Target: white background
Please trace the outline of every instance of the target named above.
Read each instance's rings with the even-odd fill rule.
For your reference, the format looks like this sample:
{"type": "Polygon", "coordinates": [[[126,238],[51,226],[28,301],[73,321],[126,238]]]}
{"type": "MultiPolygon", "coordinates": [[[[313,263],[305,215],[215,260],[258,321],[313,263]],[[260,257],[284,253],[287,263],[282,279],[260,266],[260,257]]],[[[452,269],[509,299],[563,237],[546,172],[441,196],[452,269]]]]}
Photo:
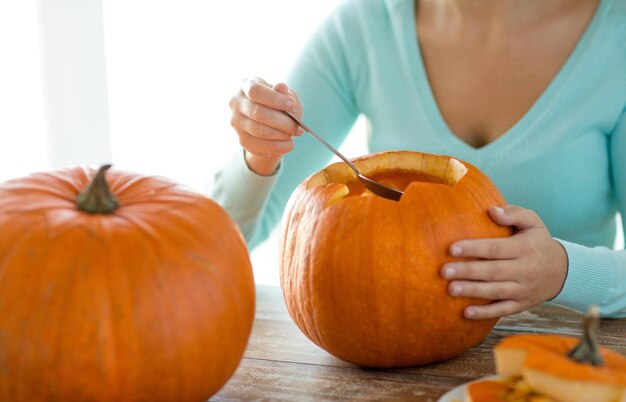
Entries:
{"type": "Polygon", "coordinates": [[[24,175],[34,170],[40,170],[47,167],[41,74],[41,69],[36,2],[32,0],[11,1],[7,0],[0,0],[0,181],[24,175]]]}

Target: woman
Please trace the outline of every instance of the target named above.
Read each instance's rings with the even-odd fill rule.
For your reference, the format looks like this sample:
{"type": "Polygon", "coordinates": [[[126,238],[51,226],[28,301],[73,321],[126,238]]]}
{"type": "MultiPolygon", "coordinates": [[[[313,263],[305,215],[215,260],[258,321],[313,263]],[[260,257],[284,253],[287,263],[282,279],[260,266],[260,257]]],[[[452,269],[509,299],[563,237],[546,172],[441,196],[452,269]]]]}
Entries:
{"type": "Polygon", "coordinates": [[[231,99],[232,123],[244,150],[215,176],[211,196],[221,203],[238,222],[251,247],[263,240],[280,219],[288,197],[299,182],[328,163],[330,153],[305,135],[281,110],[291,110],[336,146],[340,144],[360,113],[370,122],[369,150],[409,149],[453,156],[478,166],[494,181],[511,205],[490,209],[490,217],[498,224],[515,226],[516,234],[507,239],[460,240],[449,248],[452,256],[478,257],[478,261],[449,263],[441,268],[441,275],[449,280],[450,295],[498,300],[488,305],[466,307],[466,318],[483,319],[517,313],[546,300],[582,311],[592,304],[600,305],[603,316],[626,317],[626,251],[613,251],[616,212],[626,210],[626,1],[622,0],[347,0],[324,22],[304,49],[286,82],[273,85],[255,77],[244,81],[240,92],[231,99]]]}

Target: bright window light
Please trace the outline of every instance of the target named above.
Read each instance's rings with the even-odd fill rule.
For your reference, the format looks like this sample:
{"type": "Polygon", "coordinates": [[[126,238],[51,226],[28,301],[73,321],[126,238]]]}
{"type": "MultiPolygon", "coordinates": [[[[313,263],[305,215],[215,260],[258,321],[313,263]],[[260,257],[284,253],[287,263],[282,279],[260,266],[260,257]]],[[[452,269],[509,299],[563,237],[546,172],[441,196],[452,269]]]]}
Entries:
{"type": "Polygon", "coordinates": [[[103,1],[109,97],[110,122],[114,161],[117,167],[145,173],[162,174],[197,189],[202,189],[210,173],[219,167],[238,147],[238,141],[230,125],[229,99],[237,91],[242,80],[249,76],[260,76],[273,83],[283,79],[299,49],[311,32],[339,1],[298,2],[283,0],[262,1],[244,0],[217,2],[202,0],[127,0],[122,2],[103,1]]]}
{"type": "MultiPolygon", "coordinates": [[[[267,1],[241,0],[218,2],[203,0],[128,0],[121,2],[103,1],[109,106],[113,160],[116,167],[143,173],[163,175],[201,191],[210,175],[239,149],[238,140],[230,124],[229,99],[236,93],[244,77],[259,76],[273,83],[283,80],[301,47],[315,28],[340,0],[297,1],[287,0],[271,0],[267,1]]],[[[278,283],[277,240],[275,235],[252,253],[256,283],[278,283]]],[[[348,155],[358,155],[352,150],[348,155]]]]}
{"type": "Polygon", "coordinates": [[[22,0],[20,1],[0,1],[0,53],[2,60],[0,64],[0,181],[23,176],[35,171],[44,170],[47,166],[46,137],[45,139],[43,104],[37,7],[35,0],[22,0]]]}

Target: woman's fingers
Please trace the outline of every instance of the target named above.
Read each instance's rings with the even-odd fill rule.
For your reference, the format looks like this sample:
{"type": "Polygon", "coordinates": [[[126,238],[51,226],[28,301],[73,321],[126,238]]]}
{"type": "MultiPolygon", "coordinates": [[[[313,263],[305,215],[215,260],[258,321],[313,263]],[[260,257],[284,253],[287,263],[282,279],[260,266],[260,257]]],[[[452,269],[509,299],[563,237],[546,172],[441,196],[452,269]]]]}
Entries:
{"type": "Polygon", "coordinates": [[[506,282],[493,282],[471,281],[456,280],[449,283],[448,287],[448,291],[452,296],[484,299],[491,300],[497,300],[518,299],[523,291],[524,290],[521,285],[515,282],[508,281],[506,282]]]}
{"type": "Polygon", "coordinates": [[[514,300],[500,300],[502,301],[497,301],[484,305],[467,307],[464,311],[464,317],[470,319],[490,319],[518,313],[523,311],[524,307],[518,302],[514,300]]]}
{"type": "Polygon", "coordinates": [[[506,238],[494,238],[488,239],[466,240],[456,242],[452,244],[449,250],[450,254],[455,257],[471,257],[487,259],[509,259],[517,257],[519,254],[517,240],[515,237],[510,237],[506,238]]]}
{"type": "Polygon", "coordinates": [[[247,151],[252,154],[259,156],[281,156],[291,151],[294,146],[293,140],[290,139],[286,140],[272,140],[262,139],[242,130],[237,130],[240,145],[247,151]]]}
{"type": "Polygon", "coordinates": [[[441,274],[444,278],[452,280],[457,279],[484,281],[507,281],[514,280],[520,271],[517,260],[473,260],[471,261],[459,261],[444,264],[441,270],[441,274]]]}
{"type": "MultiPolygon", "coordinates": [[[[455,242],[450,247],[450,254],[456,257],[472,257],[488,259],[507,259],[514,258],[520,254],[520,248],[522,245],[519,237],[513,236],[514,237],[491,239],[466,240],[455,242]]],[[[493,207],[489,208],[489,213],[492,219],[496,223],[505,226],[512,226],[516,228],[517,233],[526,231],[532,229],[545,229],[543,223],[537,214],[530,210],[512,205],[502,207],[493,207]]]]}
{"type": "Polygon", "coordinates": [[[523,301],[522,293],[524,290],[520,284],[513,282],[485,282],[463,281],[454,281],[449,284],[449,293],[459,297],[477,298],[494,301],[485,305],[473,305],[469,306],[464,309],[464,317],[471,319],[483,319],[496,318],[512,314],[518,313],[529,307],[523,301]]]}
{"type": "Polygon", "coordinates": [[[546,228],[538,215],[534,211],[514,205],[508,205],[503,207],[493,206],[489,208],[488,212],[493,221],[504,226],[513,226],[518,231],[523,231],[532,228],[540,227],[541,228],[546,228]]]}
{"type": "Polygon", "coordinates": [[[230,106],[233,111],[231,121],[231,125],[236,128],[242,129],[259,138],[263,138],[264,131],[259,131],[255,128],[265,126],[281,131],[286,134],[299,136],[303,133],[302,129],[290,118],[281,111],[286,110],[290,110],[294,108],[300,111],[296,114],[301,114],[301,107],[296,99],[288,94],[291,92],[285,84],[277,84],[278,90],[269,86],[263,81],[245,80],[240,94],[234,96],[230,102],[230,106]],[[260,124],[253,128],[247,127],[243,124],[251,125],[242,119],[243,116],[251,120],[260,124]],[[299,105],[288,108],[284,106],[284,99],[288,99],[299,105]]]}
{"type": "Polygon", "coordinates": [[[260,104],[272,109],[281,110],[291,110],[296,104],[296,100],[288,94],[279,92],[263,80],[255,77],[256,78],[246,79],[242,85],[242,91],[248,99],[254,103],[260,104]]]}
{"type": "Polygon", "coordinates": [[[553,239],[538,215],[530,210],[515,206],[491,207],[488,212],[494,222],[501,225],[512,226],[517,230],[512,236],[504,238],[467,240],[458,241],[450,246],[450,255],[457,257],[465,257],[466,261],[455,261],[444,264],[441,268],[441,276],[452,281],[448,285],[448,293],[455,297],[479,298],[496,301],[485,306],[470,306],[465,309],[465,317],[478,319],[496,317],[516,313],[555,297],[561,290],[567,275],[567,254],[559,242],[553,239]]]}
{"type": "Polygon", "coordinates": [[[286,83],[279,82],[273,86],[273,89],[283,94],[289,95],[289,89],[286,83]]]}
{"type": "Polygon", "coordinates": [[[255,137],[262,139],[270,140],[287,141],[292,139],[292,135],[281,130],[254,120],[240,113],[235,113],[236,117],[236,128],[241,130],[255,137]]]}
{"type": "Polygon", "coordinates": [[[260,78],[256,77],[244,80],[239,91],[231,99],[229,105],[232,111],[231,120],[231,125],[238,134],[240,144],[244,148],[246,161],[249,168],[258,174],[266,176],[273,174],[278,166],[283,155],[291,151],[294,146],[292,136],[302,135],[303,131],[284,111],[289,111],[299,116],[302,116],[302,107],[296,94],[283,83],[279,83],[273,86],[260,78]]]}

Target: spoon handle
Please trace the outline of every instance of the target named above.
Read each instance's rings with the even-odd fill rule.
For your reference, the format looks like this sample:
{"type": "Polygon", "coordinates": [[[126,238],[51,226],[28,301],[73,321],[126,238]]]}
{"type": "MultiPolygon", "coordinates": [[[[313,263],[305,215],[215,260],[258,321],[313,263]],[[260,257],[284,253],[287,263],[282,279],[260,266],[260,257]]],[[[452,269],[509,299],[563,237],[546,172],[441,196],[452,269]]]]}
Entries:
{"type": "Polygon", "coordinates": [[[283,113],[290,117],[294,121],[307,132],[324,145],[337,156],[350,166],[357,176],[361,176],[360,172],[352,162],[340,152],[337,150],[307,126],[299,119],[289,111],[283,111],[283,113]]]}

